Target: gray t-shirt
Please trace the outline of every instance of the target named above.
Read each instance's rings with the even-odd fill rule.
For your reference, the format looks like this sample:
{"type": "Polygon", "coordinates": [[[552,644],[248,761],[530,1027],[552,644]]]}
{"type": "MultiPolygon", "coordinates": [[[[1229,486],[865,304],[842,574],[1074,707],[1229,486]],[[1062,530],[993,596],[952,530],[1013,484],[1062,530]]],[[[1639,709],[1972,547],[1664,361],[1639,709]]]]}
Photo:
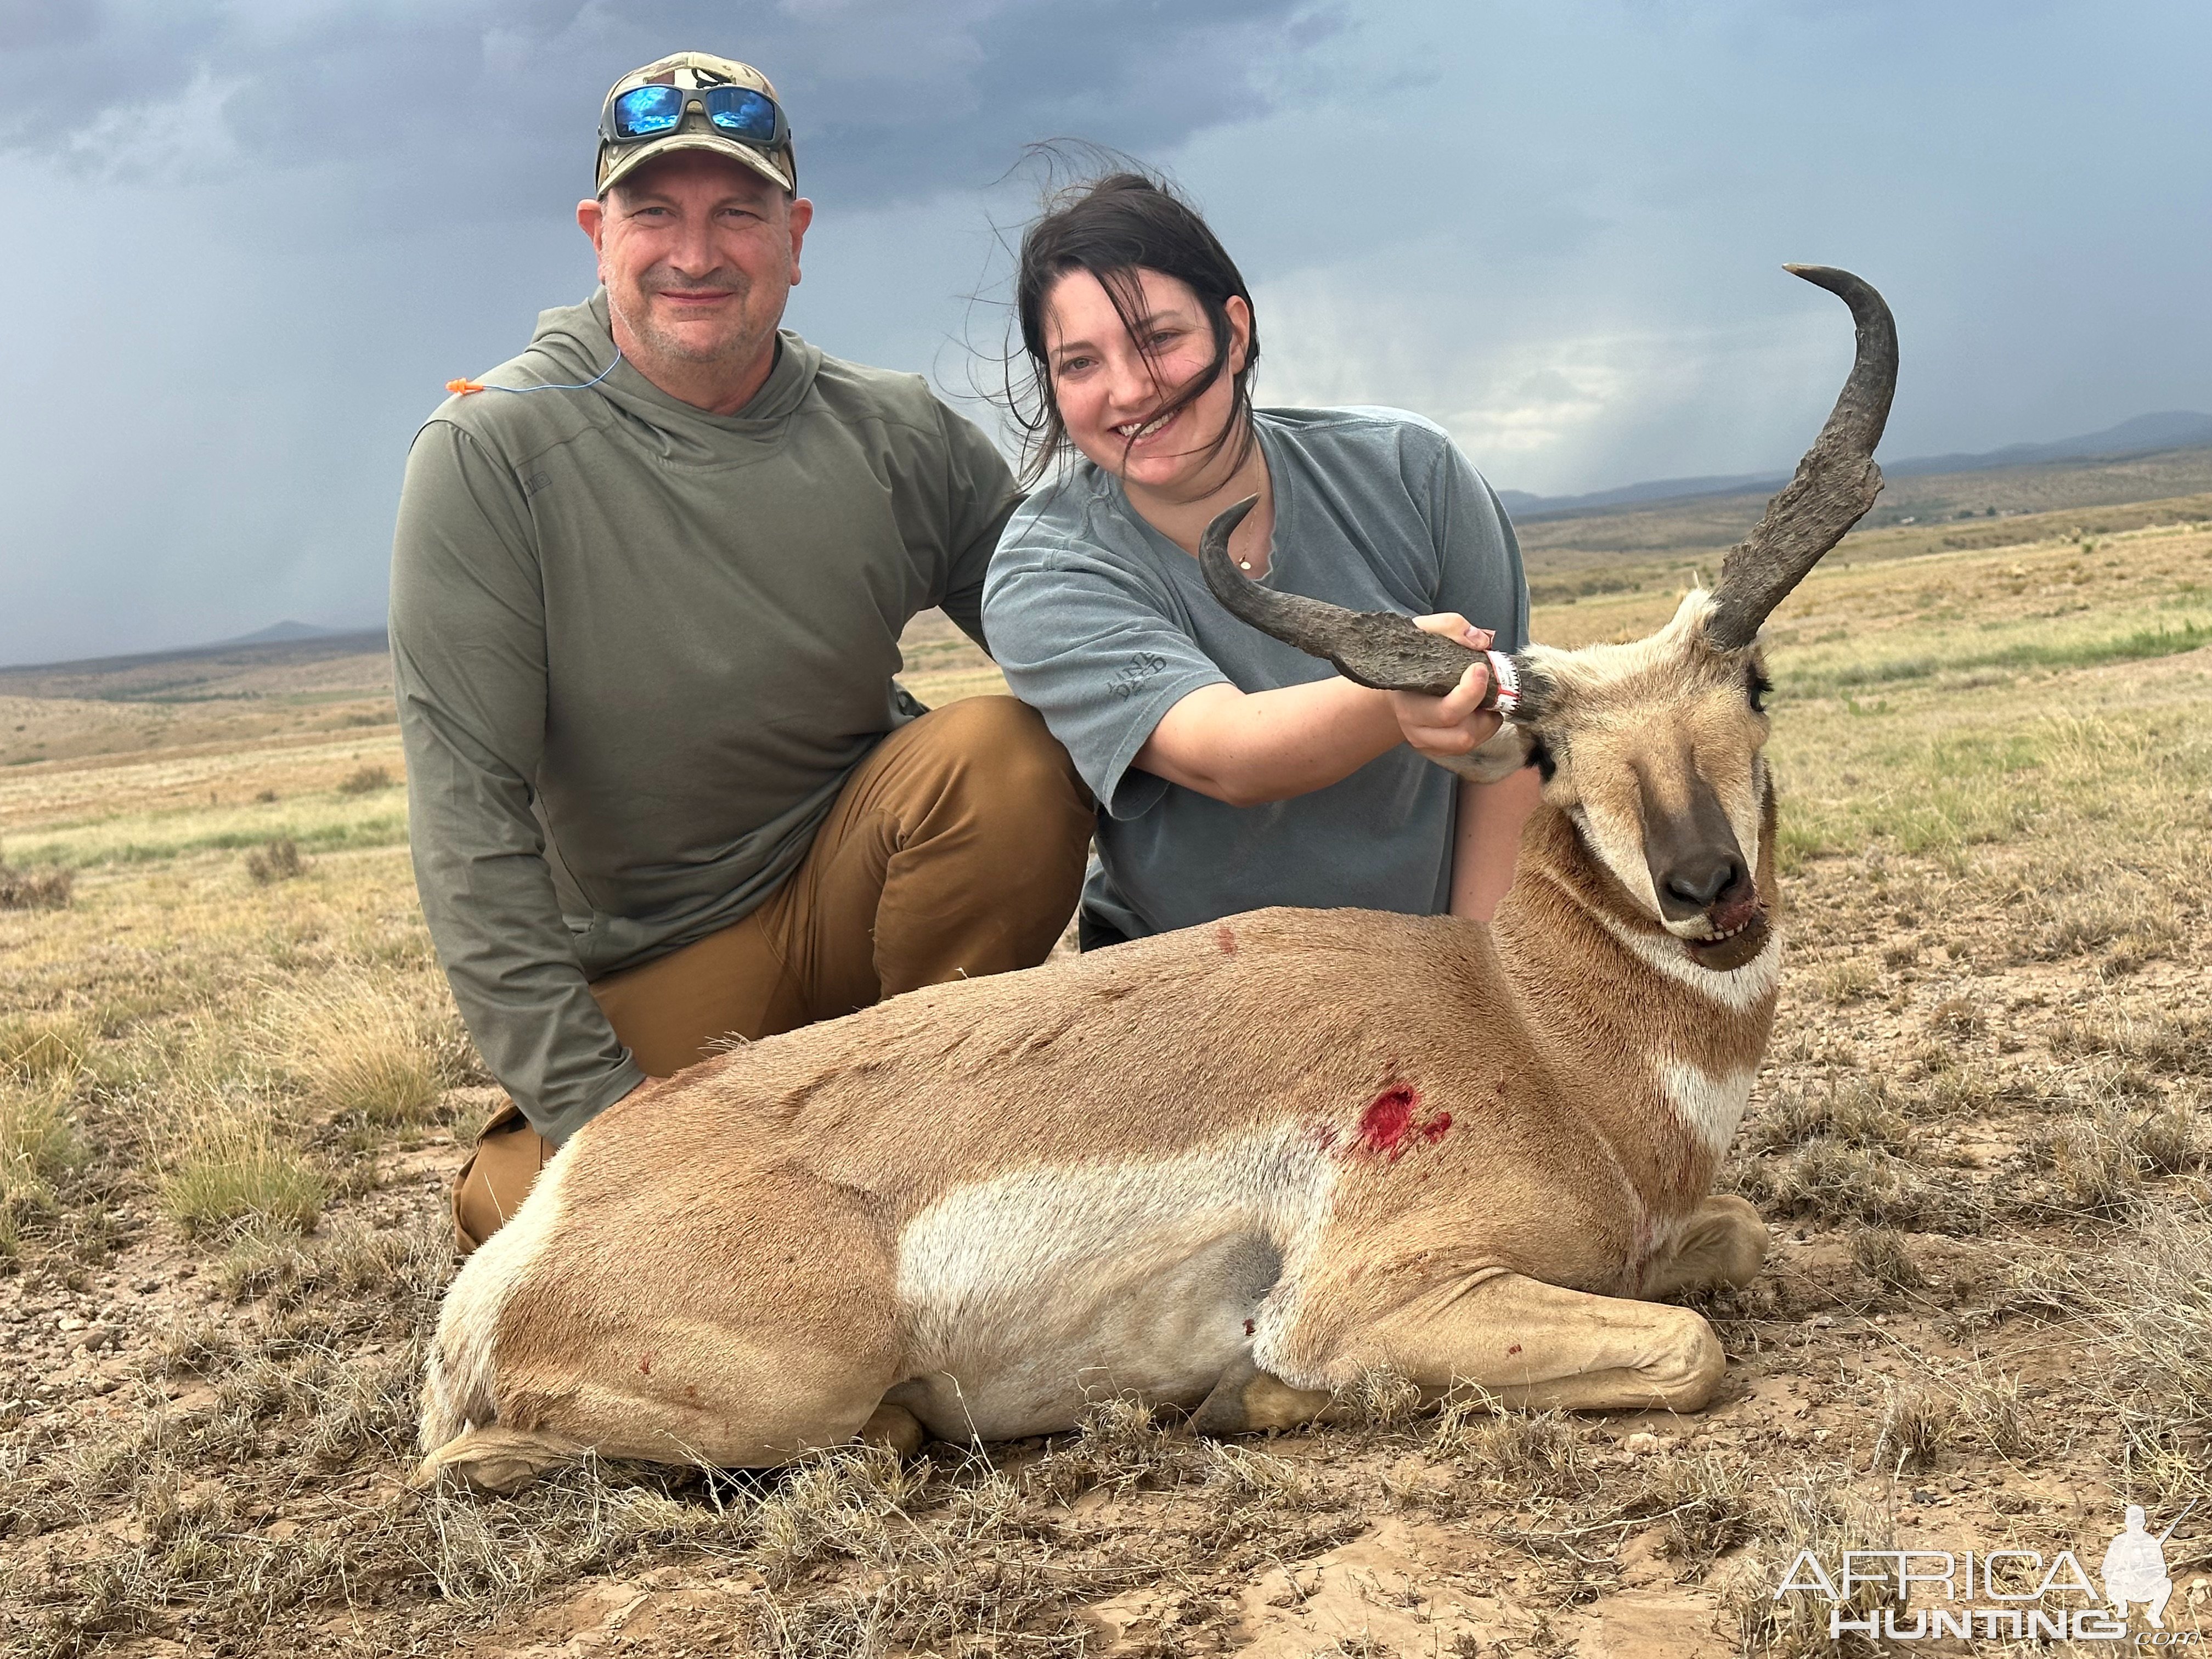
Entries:
{"type": "MultiPolygon", "coordinates": [[[[994,654],[1015,693],[1040,711],[1101,802],[1096,861],[1084,897],[1088,912],[1133,938],[1274,904],[1437,914],[1449,908],[1457,779],[1402,744],[1330,787],[1275,804],[1236,808],[1133,767],[1134,758],[1171,706],[1201,686],[1226,682],[1250,693],[1327,678],[1333,668],[1232,618],[1206,590],[1194,559],[1144,522],[1111,474],[1083,461],[1061,483],[1038,491],[1008,522],[987,578],[983,617],[994,654]]],[[[1269,584],[1353,609],[1417,614],[1455,611],[1495,632],[1500,650],[1526,644],[1528,601],[1516,538],[1492,491],[1438,427],[1404,410],[1353,409],[1256,410],[1255,419],[1275,498],[1269,584]]]]}

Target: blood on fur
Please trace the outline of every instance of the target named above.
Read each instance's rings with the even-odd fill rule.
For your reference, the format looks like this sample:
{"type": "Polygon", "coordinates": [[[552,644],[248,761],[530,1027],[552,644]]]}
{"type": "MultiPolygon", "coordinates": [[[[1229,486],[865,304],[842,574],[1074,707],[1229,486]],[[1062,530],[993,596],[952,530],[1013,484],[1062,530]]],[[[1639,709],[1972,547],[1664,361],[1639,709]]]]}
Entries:
{"type": "Polygon", "coordinates": [[[1402,1085],[1386,1090],[1364,1109],[1350,1151],[1382,1156],[1395,1164],[1414,1140],[1431,1145],[1449,1131],[1453,1119],[1449,1112],[1439,1113],[1426,1121],[1416,1121],[1415,1112],[1420,1100],[1417,1090],[1402,1085]]]}

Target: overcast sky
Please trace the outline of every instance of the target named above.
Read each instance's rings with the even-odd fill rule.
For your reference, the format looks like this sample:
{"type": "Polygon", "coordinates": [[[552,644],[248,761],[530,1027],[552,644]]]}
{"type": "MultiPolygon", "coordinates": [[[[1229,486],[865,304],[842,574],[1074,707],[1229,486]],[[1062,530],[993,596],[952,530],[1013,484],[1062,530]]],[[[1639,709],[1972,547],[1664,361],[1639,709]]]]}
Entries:
{"type": "Polygon", "coordinates": [[[618,73],[688,46],[756,62],[784,94],[817,217],[788,321],[833,354],[929,373],[956,391],[994,374],[1005,264],[994,227],[1018,227],[1035,190],[1008,173],[1029,140],[1076,134],[1166,167],[1200,204],[1254,287],[1263,336],[1262,403],[1392,403],[1441,420],[1498,486],[1559,495],[1655,477],[1786,467],[1817,426],[1848,362],[1842,307],[1778,270],[1785,259],[1849,265],[1882,288],[1899,318],[1905,370],[1884,454],[1903,456],[2060,437],[2153,410],[2212,408],[2212,125],[2202,77],[2212,55],[2212,7],[2173,3],[1837,0],[797,0],[750,4],[546,0],[0,0],[0,302],[9,318],[0,472],[0,664],[162,647],[240,634],[285,617],[337,626],[380,619],[392,507],[408,441],[452,375],[483,370],[523,346],[538,310],[586,295],[592,268],[572,208],[588,186],[599,100],[618,73]]]}

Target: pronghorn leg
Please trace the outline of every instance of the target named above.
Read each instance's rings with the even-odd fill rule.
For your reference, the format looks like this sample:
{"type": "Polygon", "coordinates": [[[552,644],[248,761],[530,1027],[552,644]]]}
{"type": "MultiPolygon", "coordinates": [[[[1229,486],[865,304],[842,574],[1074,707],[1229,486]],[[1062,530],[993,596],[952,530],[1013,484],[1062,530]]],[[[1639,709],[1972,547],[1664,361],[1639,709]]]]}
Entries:
{"type": "Polygon", "coordinates": [[[1746,1200],[1731,1194],[1709,1197],[1693,1214],[1669,1252],[1647,1264],[1638,1294],[1654,1299],[1718,1285],[1740,1285],[1751,1282],[1758,1273],[1769,1246],[1768,1231],[1755,1208],[1746,1200]]]}
{"type": "Polygon", "coordinates": [[[878,1404],[857,1436],[863,1443],[884,1446],[902,1458],[912,1458],[931,1437],[927,1429],[911,1412],[886,1400],[878,1404]]]}
{"type": "Polygon", "coordinates": [[[1319,1418],[1333,1401],[1329,1392],[1297,1389],[1261,1369],[1246,1357],[1227,1370],[1192,1417],[1190,1427],[1198,1434],[1218,1437],[1301,1426],[1319,1418]]]}
{"type": "Polygon", "coordinates": [[[557,1437],[492,1425],[468,1430],[422,1459],[406,1483],[413,1490],[429,1488],[448,1474],[480,1490],[500,1493],[513,1491],[533,1478],[585,1455],[586,1447],[557,1437]]]}
{"type": "Polygon", "coordinates": [[[851,1444],[876,1419],[900,1366],[892,1264],[880,1230],[858,1194],[780,1170],[750,1176],[735,1194],[708,1184],[705,1161],[649,1188],[623,1170],[556,1161],[551,1176],[561,1207],[559,1228],[517,1272],[518,1283],[500,1310],[489,1389],[497,1425],[615,1458],[720,1468],[773,1468],[810,1450],[851,1444]]]}
{"type": "Polygon", "coordinates": [[[1327,1366],[1347,1382],[1366,1368],[1392,1368],[1425,1389],[1443,1389],[1461,1382],[1480,1384],[1514,1407],[1571,1410],[1699,1409],[1712,1398],[1726,1364],[1720,1342],[1702,1316],[1683,1308],[1565,1290],[1517,1274],[1502,1273],[1476,1282],[1446,1285],[1388,1312],[1358,1331],[1327,1366]]]}

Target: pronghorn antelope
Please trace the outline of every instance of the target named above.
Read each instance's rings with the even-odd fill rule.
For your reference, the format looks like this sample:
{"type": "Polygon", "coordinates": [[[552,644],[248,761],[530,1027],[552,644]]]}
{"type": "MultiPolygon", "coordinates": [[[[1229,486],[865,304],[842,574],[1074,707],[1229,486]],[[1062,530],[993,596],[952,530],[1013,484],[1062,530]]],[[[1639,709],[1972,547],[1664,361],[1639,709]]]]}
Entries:
{"type": "MultiPolygon", "coordinates": [[[[446,1296],[424,1389],[420,1480],[447,1470],[498,1489],[580,1454],[759,1467],[863,1436],[899,1444],[1021,1437],[1072,1426],[1092,1399],[1124,1391],[1190,1410],[1200,1431],[1227,1434],[1309,1420],[1367,1368],[1391,1367],[1433,1393],[1477,1383],[1513,1404],[1583,1409],[1703,1407],[1723,1375],[1721,1346],[1698,1314],[1647,1299],[1755,1273],[1767,1242],[1751,1206],[1707,1191],[1747,1100],[1775,1009],[1780,943],[1758,629],[1772,608],[1871,504],[1895,367],[1895,333],[1881,298],[1848,272],[1792,267],[1846,301],[1857,321],[1857,362],[1820,438],[1709,592],[1692,592],[1662,631],[1634,644],[1527,652],[1493,663],[1509,723],[1486,759],[1538,765],[1544,793],[1495,923],[1350,911],[1265,910],[1019,973],[920,990],[847,1018],[745,1046],[617,1106],[574,1136],[515,1218],[468,1262],[446,1296]]],[[[1372,685],[1443,690],[1475,657],[1398,617],[1358,617],[1254,587],[1229,566],[1226,514],[1207,535],[1210,577],[1232,610],[1372,685]]]]}

